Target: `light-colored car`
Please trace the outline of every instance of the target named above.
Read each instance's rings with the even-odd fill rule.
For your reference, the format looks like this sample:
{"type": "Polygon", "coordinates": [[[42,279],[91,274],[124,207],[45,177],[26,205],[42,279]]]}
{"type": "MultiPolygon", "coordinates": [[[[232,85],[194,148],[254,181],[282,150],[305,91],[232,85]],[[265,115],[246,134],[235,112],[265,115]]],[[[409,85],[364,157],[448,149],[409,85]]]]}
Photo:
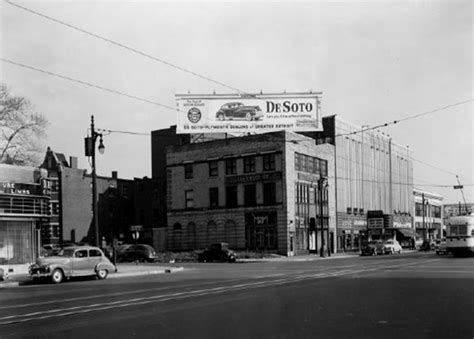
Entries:
{"type": "Polygon", "coordinates": [[[55,283],[60,283],[66,278],[81,276],[96,276],[100,279],[106,279],[109,272],[115,272],[115,267],[99,248],[90,246],[75,246],[63,248],[56,256],[45,257],[37,259],[35,264],[31,265],[29,270],[30,274],[33,279],[44,278],[50,278],[55,283]]]}
{"type": "Polygon", "coordinates": [[[439,243],[437,241],[436,248],[435,247],[437,256],[438,255],[443,254],[448,254],[447,248],[447,244],[446,239],[441,239],[440,238],[439,243]]]}
{"type": "Polygon", "coordinates": [[[385,254],[394,254],[396,253],[401,254],[402,250],[402,248],[398,241],[396,240],[390,239],[385,241],[384,241],[382,246],[381,249],[382,253],[385,254]]]}

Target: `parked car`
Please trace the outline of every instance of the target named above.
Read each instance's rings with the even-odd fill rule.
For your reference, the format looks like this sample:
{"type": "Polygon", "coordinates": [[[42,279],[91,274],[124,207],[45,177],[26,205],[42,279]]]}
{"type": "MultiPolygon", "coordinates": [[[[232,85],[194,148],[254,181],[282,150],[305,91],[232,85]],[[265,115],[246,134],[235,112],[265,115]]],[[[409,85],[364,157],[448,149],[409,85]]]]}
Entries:
{"type": "Polygon", "coordinates": [[[237,258],[237,254],[233,250],[229,249],[228,243],[217,243],[209,245],[211,246],[198,255],[198,261],[203,262],[211,262],[215,261],[228,262],[235,262],[237,258]]]}
{"type": "Polygon", "coordinates": [[[402,248],[398,241],[393,239],[389,239],[389,240],[384,241],[382,245],[381,250],[383,254],[394,254],[396,253],[401,254],[402,250],[402,248]]]}
{"type": "Polygon", "coordinates": [[[436,251],[437,256],[438,255],[443,254],[448,254],[447,248],[447,244],[446,239],[442,238],[444,239],[440,239],[438,243],[437,241],[435,252],[436,251]]]}
{"type": "Polygon", "coordinates": [[[368,242],[362,247],[361,254],[362,255],[371,255],[369,256],[377,255],[378,253],[378,248],[381,248],[382,244],[382,241],[380,240],[373,240],[368,242]]]}
{"type": "Polygon", "coordinates": [[[143,261],[152,262],[157,259],[157,254],[153,247],[149,245],[145,244],[135,244],[131,245],[120,245],[123,247],[117,249],[117,261],[136,261],[145,262],[143,261]]]}
{"type": "Polygon", "coordinates": [[[50,278],[55,283],[60,283],[65,278],[80,276],[91,276],[95,275],[100,279],[106,279],[109,272],[115,271],[115,267],[99,248],[90,246],[75,246],[73,247],[65,247],[55,256],[46,257],[37,259],[35,264],[31,265],[29,269],[30,274],[33,279],[44,278],[50,278]]]}
{"type": "Polygon", "coordinates": [[[48,256],[57,255],[61,249],[61,248],[59,245],[55,244],[46,244],[42,246],[42,250],[41,252],[43,256],[48,256]]]}
{"type": "Polygon", "coordinates": [[[435,242],[432,240],[424,240],[421,246],[420,247],[420,251],[428,251],[435,250],[435,242]]]}
{"type": "Polygon", "coordinates": [[[240,102],[232,102],[222,105],[216,114],[216,118],[221,121],[228,120],[245,120],[249,121],[258,120],[263,117],[263,112],[259,106],[246,106],[240,102]]]}

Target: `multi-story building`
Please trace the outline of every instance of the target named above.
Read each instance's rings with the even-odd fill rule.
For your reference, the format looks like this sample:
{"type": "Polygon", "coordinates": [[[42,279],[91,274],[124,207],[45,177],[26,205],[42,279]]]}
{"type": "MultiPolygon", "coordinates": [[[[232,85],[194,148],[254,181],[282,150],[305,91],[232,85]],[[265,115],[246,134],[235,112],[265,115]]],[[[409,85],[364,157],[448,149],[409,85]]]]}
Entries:
{"type": "Polygon", "coordinates": [[[335,251],[335,182],[333,146],[329,144],[316,145],[313,139],[295,133],[283,131],[235,138],[171,146],[166,149],[167,220],[167,248],[171,250],[185,250],[203,248],[214,242],[228,242],[232,248],[272,251],[286,255],[300,254],[318,250],[322,245],[321,234],[331,250],[335,251]],[[323,185],[322,178],[327,178],[327,185],[323,185]]]}
{"type": "Polygon", "coordinates": [[[336,185],[336,209],[338,244],[338,248],[342,250],[358,250],[361,244],[361,240],[367,230],[367,211],[378,211],[384,215],[386,221],[381,229],[372,229],[370,233],[383,237],[396,237],[401,241],[406,241],[413,236],[411,216],[414,204],[413,195],[413,165],[408,147],[399,146],[390,136],[379,131],[347,122],[335,115],[323,118],[323,132],[303,133],[316,139],[317,143],[323,142],[333,144],[334,148],[336,185]]]}
{"type": "Polygon", "coordinates": [[[24,167],[0,164],[0,271],[11,274],[26,270],[25,265],[32,263],[39,254],[40,240],[40,230],[43,225],[49,225],[52,181],[48,179],[46,171],[32,167],[24,167]]]}
{"type": "Polygon", "coordinates": [[[414,211],[414,223],[418,238],[423,240],[440,239],[446,235],[446,231],[443,222],[442,208],[443,197],[439,194],[415,188],[413,192],[415,202],[414,211]]]}
{"type": "MultiPolygon", "coordinates": [[[[77,157],[70,157],[69,163],[64,155],[53,151],[48,147],[43,163],[40,167],[47,170],[47,174],[52,183],[52,189],[51,209],[53,213],[50,223],[42,228],[42,243],[73,242],[82,242],[95,243],[92,215],[92,176],[84,169],[79,169],[77,165],[77,157]]],[[[107,243],[111,243],[114,238],[131,239],[129,228],[133,223],[133,204],[134,184],[133,180],[119,179],[117,174],[114,170],[111,177],[97,176],[97,199],[99,226],[99,236],[101,240],[104,236],[107,243]]]]}
{"type": "MultiPolygon", "coordinates": [[[[393,237],[408,246],[416,235],[413,223],[414,200],[413,191],[413,164],[409,147],[399,145],[390,136],[379,131],[349,123],[335,115],[322,118],[323,131],[298,133],[317,141],[312,145],[316,150],[319,145],[331,145],[333,161],[330,170],[334,175],[335,203],[335,213],[334,220],[337,230],[334,235],[337,250],[348,251],[359,251],[363,239],[370,237],[379,238],[393,237]],[[383,222],[369,232],[367,219],[369,210],[374,215],[382,216],[383,222]]],[[[222,134],[186,134],[176,135],[176,126],[171,128],[152,132],[152,176],[162,188],[158,190],[156,207],[160,211],[170,211],[166,201],[170,193],[163,189],[169,179],[166,175],[166,155],[187,145],[194,144],[193,149],[206,148],[207,141],[214,139],[245,144],[245,138],[222,134]],[[167,145],[174,145],[179,147],[167,149],[167,145]]],[[[161,215],[159,224],[170,226],[170,222],[161,215]]]]}

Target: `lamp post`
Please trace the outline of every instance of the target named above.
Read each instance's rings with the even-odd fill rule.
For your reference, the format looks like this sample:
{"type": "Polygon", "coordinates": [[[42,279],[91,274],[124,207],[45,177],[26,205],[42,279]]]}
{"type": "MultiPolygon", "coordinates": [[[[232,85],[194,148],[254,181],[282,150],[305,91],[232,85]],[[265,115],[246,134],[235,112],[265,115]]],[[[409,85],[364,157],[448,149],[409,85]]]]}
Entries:
{"type": "MultiPolygon", "coordinates": [[[[324,189],[328,186],[327,179],[326,177],[321,177],[318,179],[319,201],[320,219],[321,241],[320,255],[321,257],[325,257],[326,253],[326,247],[324,235],[324,223],[323,202],[323,193],[324,189]]],[[[328,226],[328,243],[329,241],[329,224],[328,226]]]]}
{"type": "Polygon", "coordinates": [[[92,212],[93,216],[94,238],[94,242],[96,246],[100,247],[99,228],[98,222],[97,203],[97,183],[95,151],[95,147],[97,138],[99,138],[99,144],[98,149],[100,154],[103,154],[105,150],[101,133],[96,132],[94,122],[94,117],[92,114],[91,119],[91,135],[85,138],[85,155],[92,158],[91,167],[92,165],[92,212]]]}

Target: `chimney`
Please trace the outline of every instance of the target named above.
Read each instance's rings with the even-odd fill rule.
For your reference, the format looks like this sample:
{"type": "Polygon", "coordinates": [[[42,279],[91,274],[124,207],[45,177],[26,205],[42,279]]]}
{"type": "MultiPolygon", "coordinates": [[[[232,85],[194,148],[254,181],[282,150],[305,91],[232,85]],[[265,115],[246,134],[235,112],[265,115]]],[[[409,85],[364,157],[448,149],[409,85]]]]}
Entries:
{"type": "Polygon", "coordinates": [[[78,167],[78,161],[77,157],[70,156],[70,168],[75,169],[79,168],[78,167]]]}
{"type": "Polygon", "coordinates": [[[112,177],[113,179],[117,179],[118,177],[118,172],[116,171],[112,171],[112,177]]]}

